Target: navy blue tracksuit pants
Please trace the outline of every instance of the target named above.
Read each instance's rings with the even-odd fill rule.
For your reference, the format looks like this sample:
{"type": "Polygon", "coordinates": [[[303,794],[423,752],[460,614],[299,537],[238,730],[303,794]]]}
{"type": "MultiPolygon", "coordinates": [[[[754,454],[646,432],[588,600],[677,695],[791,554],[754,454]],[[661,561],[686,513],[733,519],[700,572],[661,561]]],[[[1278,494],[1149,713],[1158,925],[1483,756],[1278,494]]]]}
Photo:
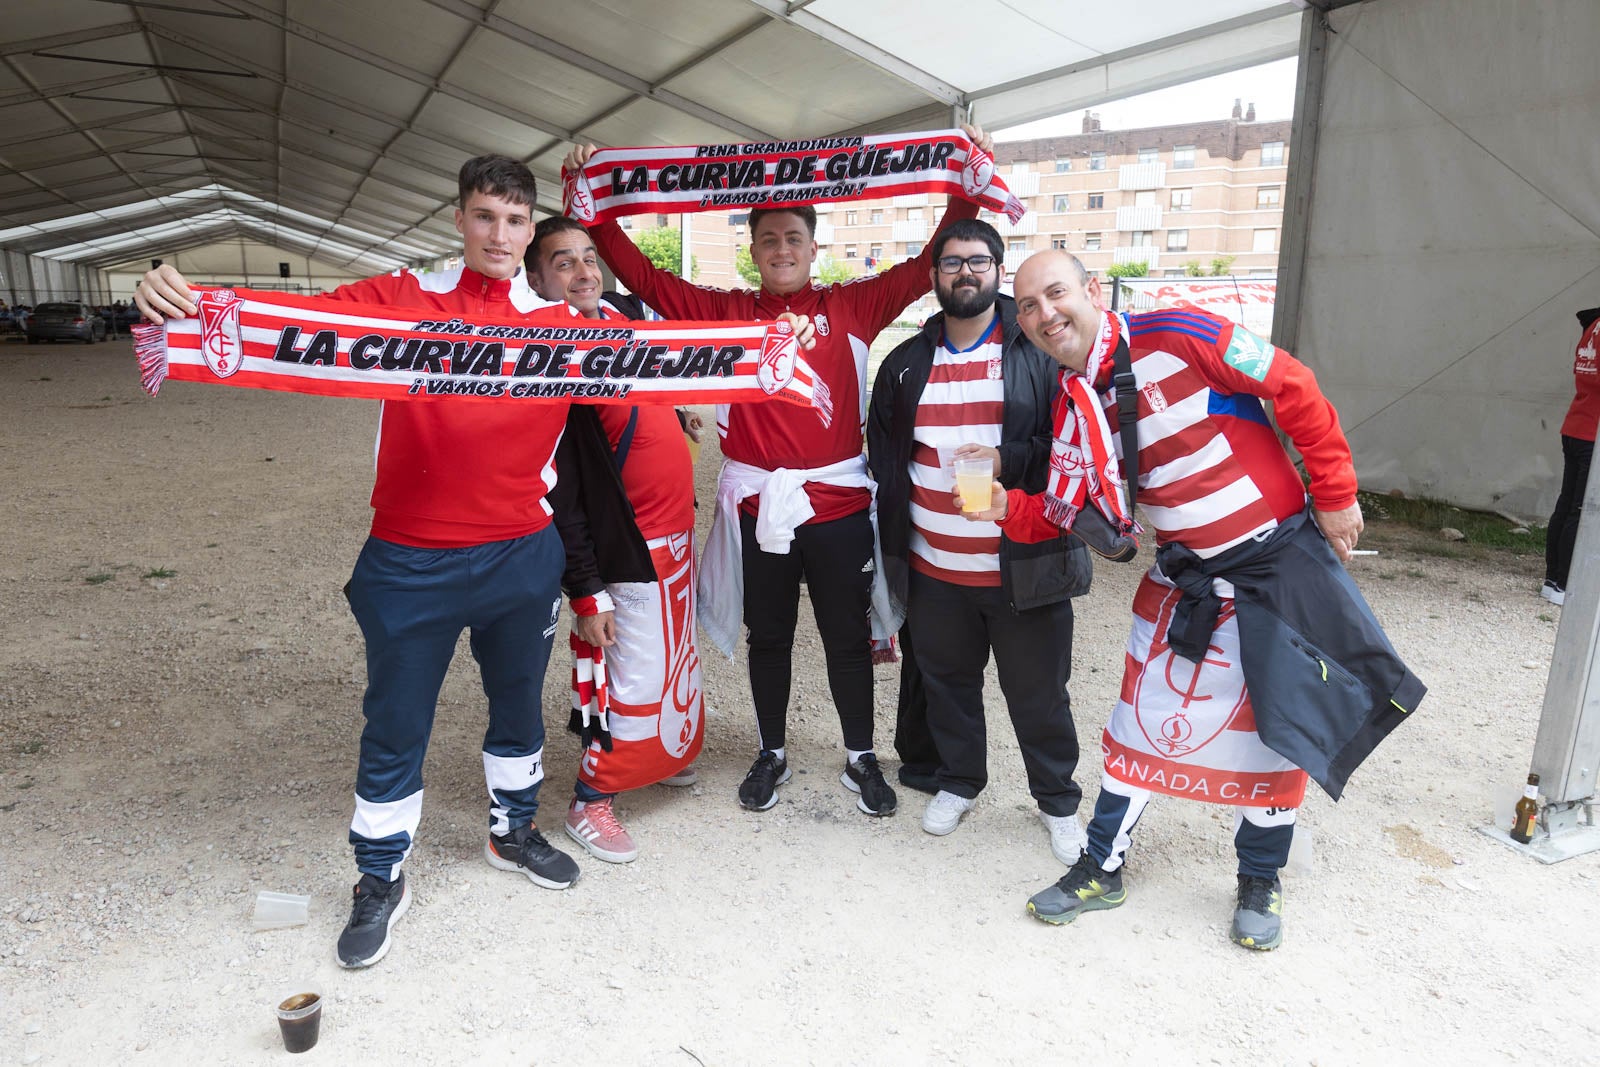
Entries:
{"type": "Polygon", "coordinates": [[[422,769],[439,693],[460,634],[466,628],[488,702],[489,721],[483,744],[483,762],[490,799],[490,831],[501,834],[533,822],[543,773],[542,688],[560,606],[559,580],[566,558],[558,532],[552,525],[525,537],[463,548],[424,549],[368,538],[344,592],[365,639],[368,677],[356,788],[356,808],[349,835],[360,871],[393,881],[412,844],[420,819],[423,792],[422,769]]]}

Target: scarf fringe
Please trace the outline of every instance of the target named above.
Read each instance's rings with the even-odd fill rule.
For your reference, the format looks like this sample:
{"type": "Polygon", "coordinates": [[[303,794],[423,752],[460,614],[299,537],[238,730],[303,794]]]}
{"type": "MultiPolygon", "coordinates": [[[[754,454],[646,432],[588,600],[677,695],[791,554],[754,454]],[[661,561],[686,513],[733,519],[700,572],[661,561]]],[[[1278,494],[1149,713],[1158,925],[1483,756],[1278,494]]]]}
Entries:
{"type": "Polygon", "coordinates": [[[162,383],[168,377],[168,359],[165,340],[166,326],[149,323],[142,323],[132,327],[134,350],[138,363],[142,388],[151,397],[157,396],[162,383]]]}

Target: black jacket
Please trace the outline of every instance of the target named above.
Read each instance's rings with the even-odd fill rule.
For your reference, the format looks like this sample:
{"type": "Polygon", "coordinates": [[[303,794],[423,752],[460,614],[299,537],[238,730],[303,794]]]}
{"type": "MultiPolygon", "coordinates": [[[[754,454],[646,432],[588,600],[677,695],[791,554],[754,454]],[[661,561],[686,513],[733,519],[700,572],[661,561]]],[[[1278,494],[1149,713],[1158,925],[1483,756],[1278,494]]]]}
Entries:
{"type": "Polygon", "coordinates": [[[1185,593],[1169,625],[1167,639],[1174,652],[1197,662],[1205,652],[1221,608],[1211,583],[1219,577],[1233,583],[1243,671],[1261,741],[1304,770],[1336,801],[1350,775],[1397,725],[1411,716],[1427,689],[1398,657],[1361,594],[1309,516],[1303,511],[1260,540],[1249,540],[1207,560],[1174,541],[1156,550],[1159,569],[1185,593]]]}
{"type": "Polygon", "coordinates": [[[623,582],[655,582],[656,576],[648,548],[638,527],[634,509],[627,498],[612,448],[593,406],[573,403],[555,455],[556,485],[548,498],[567,558],[561,586],[570,599],[593,595],[607,584],[623,582]]]}
{"type": "MultiPolygon", "coordinates": [[[[910,574],[910,462],[916,413],[943,331],[944,314],[932,315],[920,332],[894,349],[881,365],[872,390],[866,430],[869,467],[876,481],[879,537],[890,598],[898,608],[905,607],[910,574]]],[[[1021,335],[1012,299],[1001,295],[995,305],[1001,317],[1004,396],[1000,483],[1035,494],[1045,489],[1053,434],[1052,401],[1060,380],[1057,365],[1021,335]]],[[[1092,562],[1083,544],[1069,533],[1034,545],[1014,542],[1002,534],[999,551],[1002,588],[1012,609],[1019,612],[1087,593],[1092,576],[1092,562]]]]}

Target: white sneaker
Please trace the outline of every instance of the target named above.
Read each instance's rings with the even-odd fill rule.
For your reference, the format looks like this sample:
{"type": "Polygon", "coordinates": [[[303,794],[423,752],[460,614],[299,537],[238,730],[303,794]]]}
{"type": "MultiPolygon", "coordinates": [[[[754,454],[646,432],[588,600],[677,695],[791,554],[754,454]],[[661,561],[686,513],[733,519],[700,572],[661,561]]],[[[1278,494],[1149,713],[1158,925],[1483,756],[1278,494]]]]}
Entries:
{"type": "Polygon", "coordinates": [[[975,806],[975,800],[964,798],[941,789],[926,806],[922,822],[923,829],[928,833],[938,836],[948,835],[957,827],[962,817],[975,806]]]}
{"type": "Polygon", "coordinates": [[[1547,579],[1539,592],[1542,597],[1556,606],[1562,606],[1564,602],[1564,589],[1547,579]]]}
{"type": "Polygon", "coordinates": [[[1051,850],[1055,857],[1067,866],[1071,866],[1077,862],[1087,843],[1086,832],[1076,815],[1056,816],[1040,811],[1038,815],[1049,831],[1051,850]]]}
{"type": "Polygon", "coordinates": [[[695,764],[691,762],[670,776],[662,780],[657,784],[677,788],[685,788],[695,785],[698,781],[698,775],[695,764]]]}

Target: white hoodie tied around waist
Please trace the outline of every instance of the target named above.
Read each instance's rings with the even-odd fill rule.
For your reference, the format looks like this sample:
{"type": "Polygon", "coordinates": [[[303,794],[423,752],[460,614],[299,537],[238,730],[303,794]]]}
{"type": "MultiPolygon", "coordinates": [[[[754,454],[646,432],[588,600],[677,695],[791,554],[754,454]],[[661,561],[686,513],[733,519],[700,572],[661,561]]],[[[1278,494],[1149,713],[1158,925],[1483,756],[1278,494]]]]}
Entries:
{"type": "Polygon", "coordinates": [[[874,535],[874,573],[871,600],[873,641],[887,641],[904,620],[890,606],[876,530],[875,483],[868,474],[864,455],[822,467],[807,469],[778,468],[770,471],[734,460],[725,460],[719,476],[715,516],[702,559],[698,590],[698,617],[705,635],[731,660],[742,628],[743,578],[739,507],[748,496],[761,497],[755,532],[760,549],[775,554],[789,554],[796,529],[816,515],[804,487],[811,482],[846,488],[867,488],[874,496],[869,515],[874,535]]]}

